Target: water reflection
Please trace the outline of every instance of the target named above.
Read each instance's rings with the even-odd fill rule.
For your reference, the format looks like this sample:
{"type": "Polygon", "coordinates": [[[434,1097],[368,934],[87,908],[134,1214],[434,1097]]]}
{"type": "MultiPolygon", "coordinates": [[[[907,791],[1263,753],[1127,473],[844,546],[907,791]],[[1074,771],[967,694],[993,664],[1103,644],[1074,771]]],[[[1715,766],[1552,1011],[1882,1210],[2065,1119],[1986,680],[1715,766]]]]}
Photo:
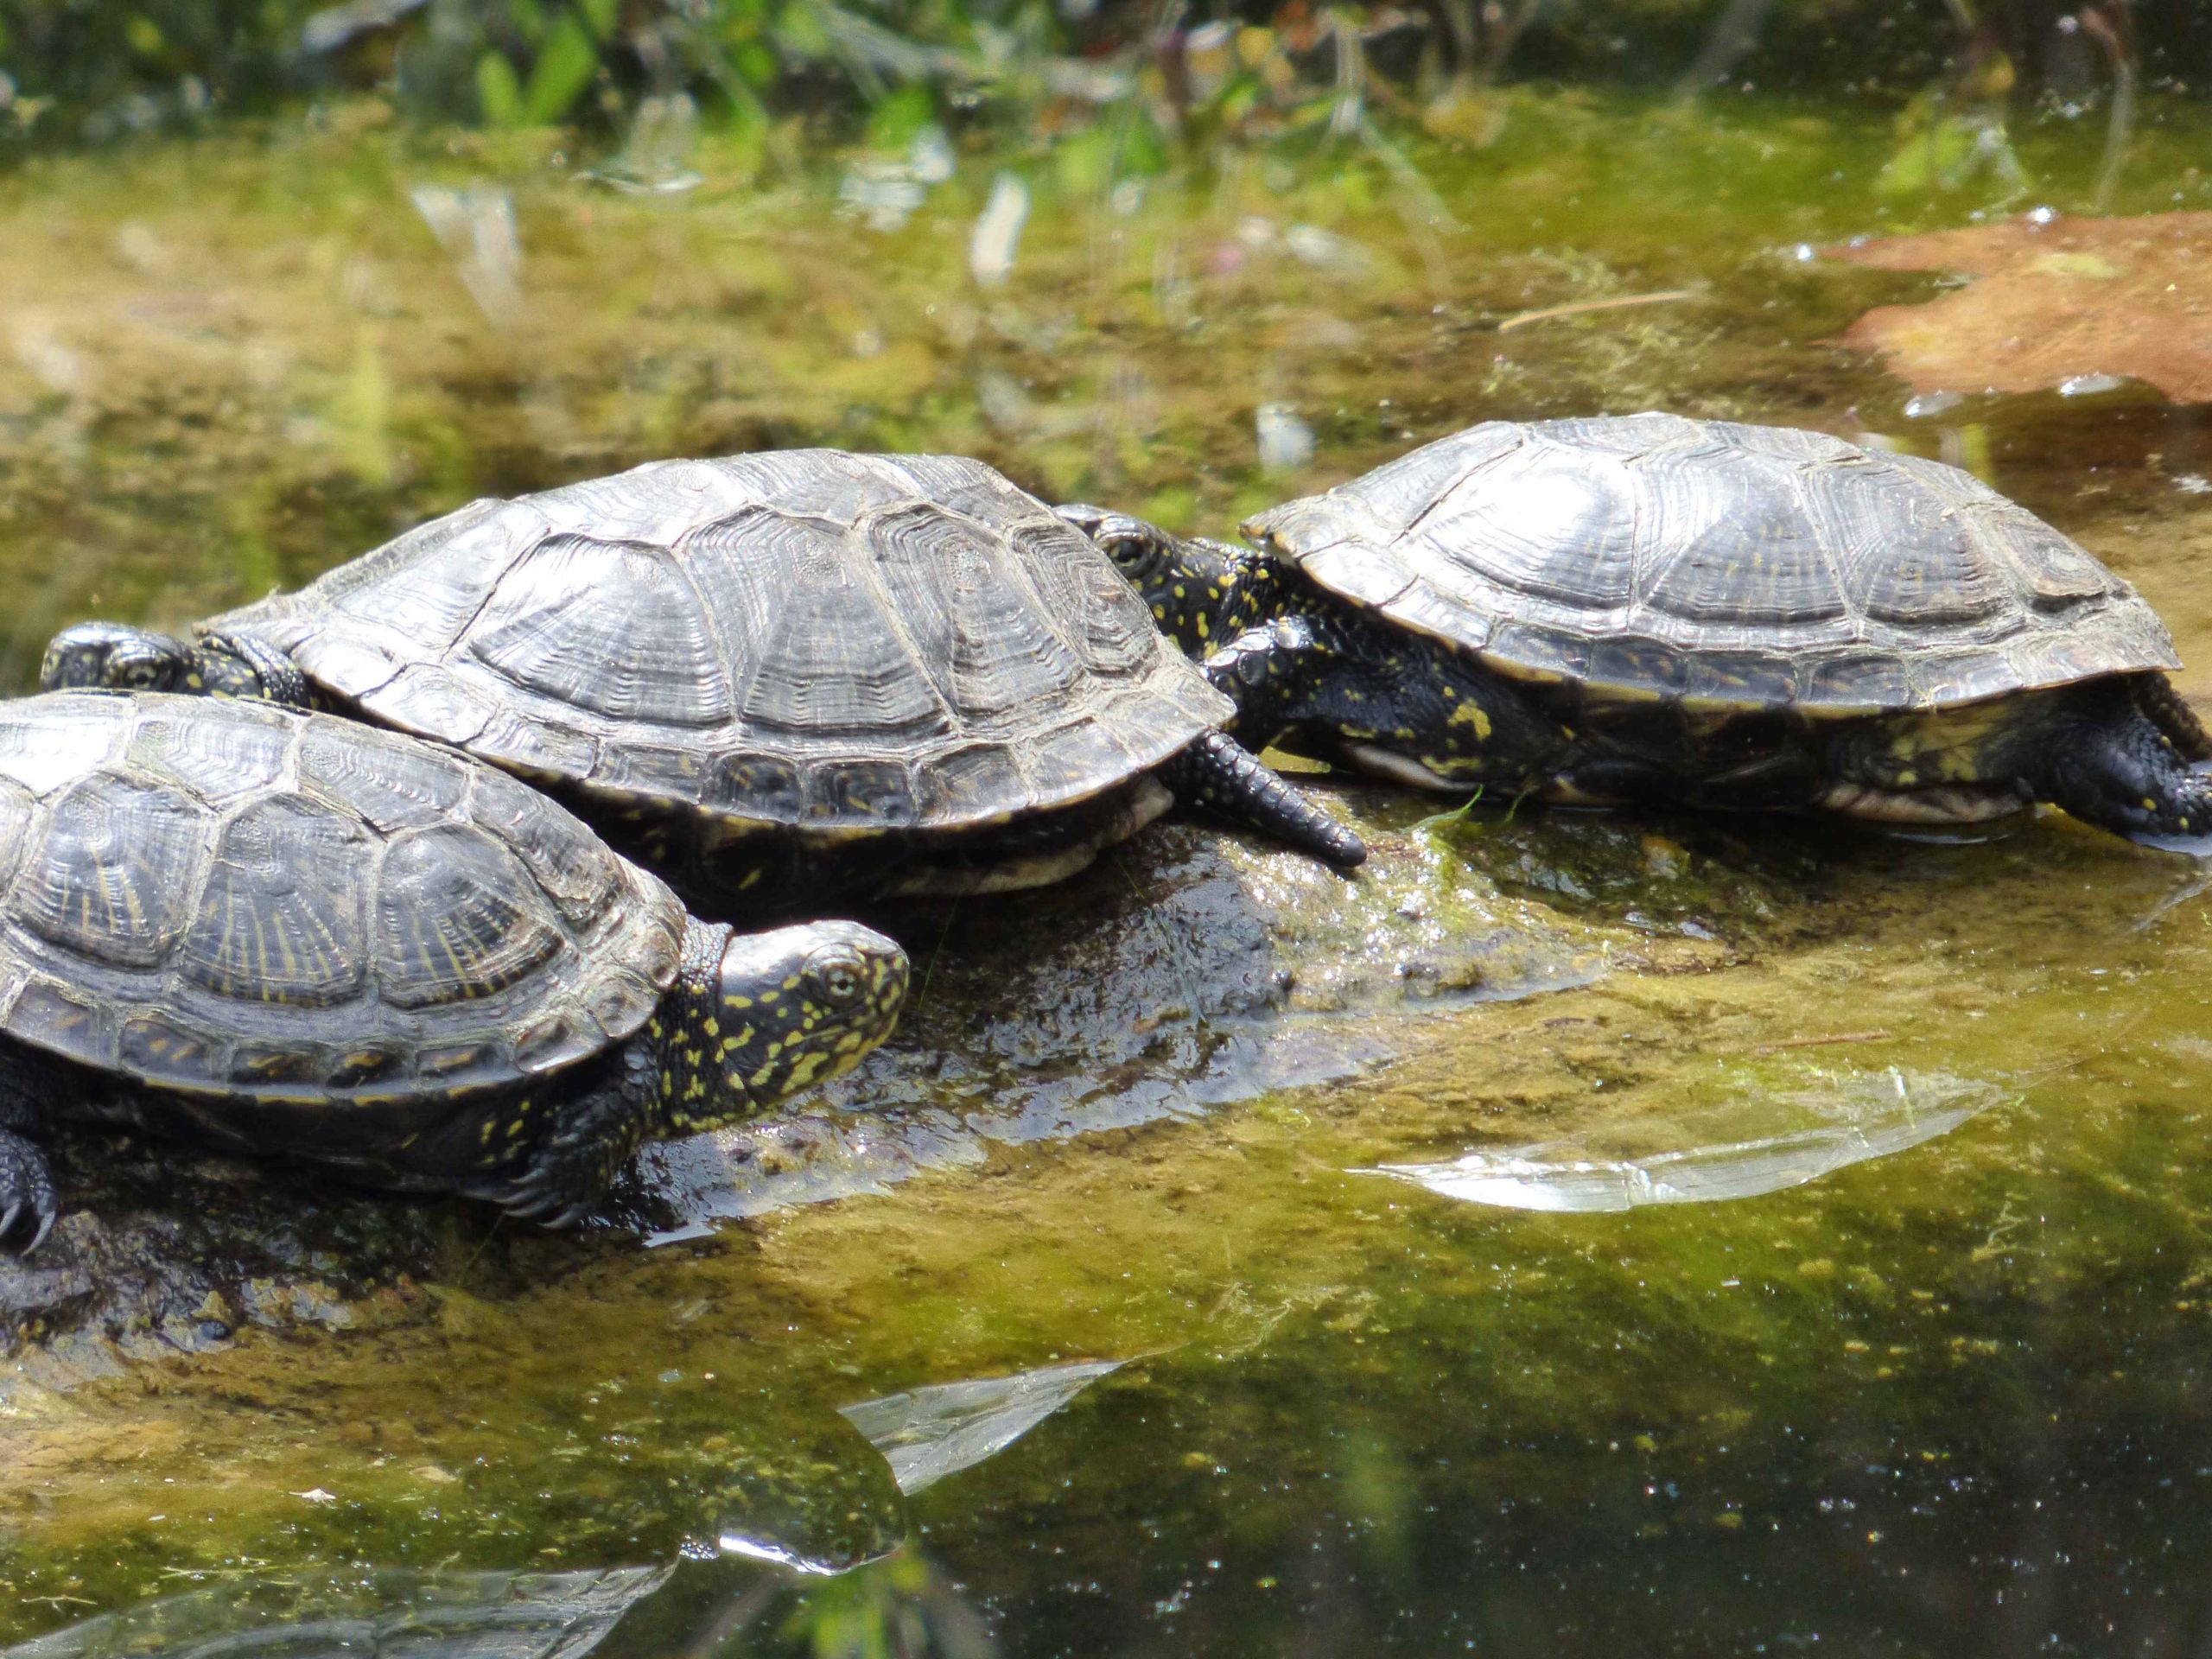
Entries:
{"type": "Polygon", "coordinates": [[[998,1651],[980,1617],[924,1554],[911,1548],[828,1582],[808,1583],[775,1568],[731,1568],[697,1562],[555,1573],[360,1568],[258,1576],[198,1588],[121,1611],[100,1615],[0,1651],[0,1659],[210,1659],[250,1653],[263,1659],[740,1659],[747,1655],[806,1654],[811,1659],[989,1659],[998,1651]]]}
{"type": "Polygon", "coordinates": [[[841,1413],[887,1460],[901,1491],[910,1496],[1004,1449],[1076,1397],[1096,1380],[1119,1369],[1123,1361],[1105,1361],[1057,1365],[1011,1376],[929,1386],[839,1408],[841,1413]]]}
{"type": "Polygon", "coordinates": [[[1900,1153],[1948,1133],[2006,1096],[1992,1084],[1942,1074],[1910,1073],[1893,1066],[1882,1072],[1839,1078],[1829,1088],[1782,1095],[1770,1102],[1785,1114],[1821,1120],[1802,1129],[1627,1157],[1596,1156],[1586,1145],[1555,1142],[1475,1151],[1445,1164],[1389,1164],[1362,1172],[1412,1182],[1445,1197],[1471,1203],[1522,1210],[1580,1213],[1623,1211],[1649,1205],[1709,1203],[1755,1197],[1813,1181],[1844,1167],[1900,1153]]]}
{"type": "Polygon", "coordinates": [[[204,1659],[244,1652],[280,1659],[359,1659],[359,1656],[405,1653],[411,1659],[579,1659],[598,1649],[630,1607],[668,1582],[671,1568],[631,1567],[564,1573],[431,1572],[372,1568],[262,1578],[207,1586],[122,1611],[105,1614],[5,1649],[4,1659],[204,1659]]]}

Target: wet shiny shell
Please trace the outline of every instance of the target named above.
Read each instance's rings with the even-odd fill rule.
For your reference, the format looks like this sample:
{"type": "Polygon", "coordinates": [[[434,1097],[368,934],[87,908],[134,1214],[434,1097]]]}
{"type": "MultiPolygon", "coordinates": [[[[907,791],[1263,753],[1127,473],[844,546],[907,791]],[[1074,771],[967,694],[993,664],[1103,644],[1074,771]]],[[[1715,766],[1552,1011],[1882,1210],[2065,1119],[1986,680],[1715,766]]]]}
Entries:
{"type": "Polygon", "coordinates": [[[1840,715],[1959,703],[2107,674],[2179,666],[2167,631],[2135,591],[2074,542],[1960,469],[1914,457],[1868,451],[1821,433],[1649,415],[1477,426],[1427,446],[1324,495],[1294,501],[1249,521],[1246,532],[1287,555],[1323,586],[1418,631],[1470,649],[1507,674],[1731,705],[1796,708],[1840,715]]]}
{"type": "Polygon", "coordinates": [[[305,589],[207,625],[255,632],[289,651],[312,678],[385,723],[448,741],[528,774],[695,808],[728,820],[833,830],[955,830],[1096,795],[1162,761],[1230,716],[1232,708],[1157,633],[1141,601],[1096,546],[986,465],[955,458],[792,451],[721,460],[664,462],[510,501],[481,500],[330,574],[305,589]]]}
{"type": "Polygon", "coordinates": [[[685,915],[664,885],[614,855],[570,814],[521,783],[465,757],[340,719],[203,698],[78,691],[0,703],[0,1030],[82,1064],[165,1087],[264,1100],[428,1100],[570,1065],[637,1031],[674,979],[685,915]]]}

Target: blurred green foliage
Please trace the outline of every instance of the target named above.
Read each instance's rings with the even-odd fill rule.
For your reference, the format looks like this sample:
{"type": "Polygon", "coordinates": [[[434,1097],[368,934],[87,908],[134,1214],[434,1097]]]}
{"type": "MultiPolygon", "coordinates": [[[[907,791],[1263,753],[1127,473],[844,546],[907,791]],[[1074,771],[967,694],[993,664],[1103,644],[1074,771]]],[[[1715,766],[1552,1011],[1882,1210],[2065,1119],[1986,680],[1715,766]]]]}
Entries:
{"type": "Polygon", "coordinates": [[[1338,137],[1358,130],[1374,111],[1479,137],[1483,124],[1456,107],[1501,75],[1669,84],[1683,97],[1715,86],[1794,85],[1930,102],[1911,119],[1924,154],[1901,165],[1937,175],[1990,149],[1986,116],[1960,113],[1960,87],[1986,90],[1991,63],[2005,66],[2007,99],[2102,97],[2111,82],[2108,17],[2146,86],[2189,90],[2172,69],[2212,53],[2212,9],[2180,8],[2136,19],[2127,1],[1970,0],[0,0],[0,154],[195,124],[214,114],[254,115],[336,92],[382,91],[410,115],[501,129],[572,125],[619,132],[645,100],[683,95],[708,124],[754,129],[797,116],[894,147],[927,124],[991,121],[1051,137],[1094,133],[1065,165],[1096,172],[1109,150],[1125,176],[1166,142],[1317,126],[1338,137]]]}

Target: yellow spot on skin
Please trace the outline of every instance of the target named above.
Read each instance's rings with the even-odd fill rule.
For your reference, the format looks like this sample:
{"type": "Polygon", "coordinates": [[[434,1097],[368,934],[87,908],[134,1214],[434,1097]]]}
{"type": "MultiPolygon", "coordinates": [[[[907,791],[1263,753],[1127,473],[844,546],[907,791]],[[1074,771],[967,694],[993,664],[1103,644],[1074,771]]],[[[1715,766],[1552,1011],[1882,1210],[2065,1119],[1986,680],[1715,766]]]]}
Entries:
{"type": "Polygon", "coordinates": [[[1477,704],[1469,702],[1454,709],[1448,720],[1447,724],[1471,726],[1479,741],[1487,741],[1491,736],[1492,724],[1487,714],[1477,704]]]}
{"type": "MultiPolygon", "coordinates": [[[[733,995],[726,999],[727,1007],[735,1009],[745,1009],[753,1006],[753,1000],[747,995],[733,995]]],[[[658,1026],[654,1028],[658,1035],[658,1026]]]]}
{"type": "Polygon", "coordinates": [[[704,1029],[709,1037],[719,1037],[721,1029],[718,1020],[709,1016],[704,1022],[704,1029]]]}
{"type": "Polygon", "coordinates": [[[1199,638],[1204,639],[1208,636],[1209,631],[1207,620],[1204,613],[1194,618],[1194,629],[1199,638]]]}
{"type": "Polygon", "coordinates": [[[2153,798],[2145,797],[2141,804],[2145,810],[2154,813],[2157,810],[2157,803],[2153,798]]]}
{"type": "Polygon", "coordinates": [[[1901,786],[1910,787],[1916,784],[1918,780],[1916,771],[1907,769],[1897,772],[1897,781],[1901,786]]]}

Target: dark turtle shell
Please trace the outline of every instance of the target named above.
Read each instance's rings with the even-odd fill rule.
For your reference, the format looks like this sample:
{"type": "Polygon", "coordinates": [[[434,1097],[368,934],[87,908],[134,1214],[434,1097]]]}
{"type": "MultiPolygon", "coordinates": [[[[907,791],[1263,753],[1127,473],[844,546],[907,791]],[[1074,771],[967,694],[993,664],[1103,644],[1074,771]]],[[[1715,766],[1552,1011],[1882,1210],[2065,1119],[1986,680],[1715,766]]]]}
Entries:
{"type": "Polygon", "coordinates": [[[418,529],[302,589],[206,624],[207,632],[255,635],[286,651],[313,680],[385,724],[453,743],[505,766],[606,795],[688,806],[737,823],[833,830],[958,830],[1098,795],[1172,757],[1234,710],[1155,630],[1142,602],[1094,543],[987,466],[967,459],[800,450],[717,460],[666,461],[512,500],[482,500],[418,529]]]}
{"type": "Polygon", "coordinates": [[[661,881],[618,857],[564,809],[513,779],[465,757],[338,718],[201,697],[72,691],[0,703],[0,1030],[22,1041],[102,1070],[169,1089],[259,1100],[427,1100],[541,1073],[584,1058],[639,1029],[675,979],[686,913],[661,881]]]}
{"type": "Polygon", "coordinates": [[[2101,676],[2178,667],[2171,638],[2147,603],[2085,550],[1961,469],[1911,456],[1872,452],[1821,433],[1647,415],[1478,426],[1432,443],[1324,495],[1296,500],[1249,521],[1246,533],[1290,558],[1325,588],[1521,677],[1746,707],[1794,706],[1809,713],[1844,715],[1961,703],[2101,676]]]}

